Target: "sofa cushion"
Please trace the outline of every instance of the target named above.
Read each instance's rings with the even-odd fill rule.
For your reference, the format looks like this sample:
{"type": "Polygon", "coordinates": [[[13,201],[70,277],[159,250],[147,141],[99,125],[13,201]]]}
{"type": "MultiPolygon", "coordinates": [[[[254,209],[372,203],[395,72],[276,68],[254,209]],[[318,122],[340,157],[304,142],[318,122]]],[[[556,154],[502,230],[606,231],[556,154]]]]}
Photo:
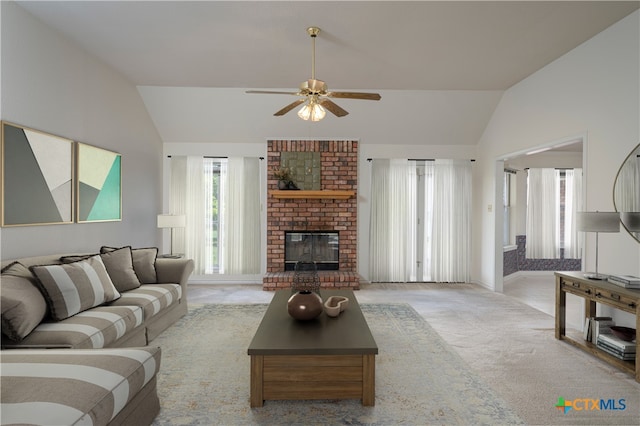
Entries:
{"type": "Polygon", "coordinates": [[[47,305],[44,298],[36,286],[36,279],[28,268],[18,262],[14,262],[2,269],[0,284],[1,327],[4,334],[14,341],[20,341],[30,333],[44,318],[47,312],[47,305]]]}
{"type": "Polygon", "coordinates": [[[60,349],[3,351],[0,357],[2,363],[1,398],[2,424],[55,424],[60,425],[83,424],[106,425],[149,383],[154,383],[161,361],[161,349],[156,347],[90,350],[66,350],[60,349]]]}
{"type": "MultiPolygon", "coordinates": [[[[132,253],[130,245],[111,251],[105,252],[100,254],[106,269],[114,285],[119,292],[127,291],[139,287],[141,283],[134,270],[132,253]]],[[[71,255],[61,257],[60,261],[64,263],[71,263],[86,259],[95,255],[71,255]]]]}
{"type": "MultiPolygon", "coordinates": [[[[131,249],[133,261],[133,267],[137,276],[141,283],[148,284],[156,283],[157,279],[155,267],[155,263],[157,256],[158,250],[155,246],[150,248],[139,248],[131,249]]],[[[114,247],[102,246],[99,252],[104,253],[117,250],[119,249],[114,247]]]]}
{"type": "Polygon", "coordinates": [[[31,266],[31,270],[38,279],[38,285],[48,303],[52,317],[57,320],[62,320],[78,313],[118,298],[120,294],[114,286],[99,255],[83,260],[68,264],[31,266]]]}
{"type": "Polygon", "coordinates": [[[96,349],[110,346],[123,336],[143,324],[143,309],[136,306],[100,306],[77,314],[62,321],[44,322],[39,325],[25,338],[20,342],[2,341],[3,348],[9,349],[18,348],[39,348],[46,347],[63,348],[96,349]]]}
{"type": "Polygon", "coordinates": [[[156,284],[154,285],[143,285],[140,287],[122,294],[121,298],[111,303],[110,306],[120,306],[127,305],[138,306],[143,309],[145,321],[154,316],[167,307],[175,303],[178,303],[182,295],[182,290],[179,284],[156,284]]]}

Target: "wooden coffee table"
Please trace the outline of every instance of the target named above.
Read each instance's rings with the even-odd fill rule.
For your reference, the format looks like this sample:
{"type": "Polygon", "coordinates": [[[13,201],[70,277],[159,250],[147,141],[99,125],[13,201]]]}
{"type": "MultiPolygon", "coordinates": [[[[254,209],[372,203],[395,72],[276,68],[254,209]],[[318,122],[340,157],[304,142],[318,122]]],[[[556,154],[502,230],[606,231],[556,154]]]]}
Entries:
{"type": "Polygon", "coordinates": [[[378,349],[353,292],[349,290],[320,290],[323,301],[333,295],[349,297],[349,307],[334,319],[323,313],[317,319],[309,321],[298,321],[289,316],[286,303],[291,294],[290,289],[276,292],[248,349],[251,361],[250,407],[262,407],[265,400],[351,399],[361,399],[363,406],[373,406],[375,402],[375,359],[378,349]]]}

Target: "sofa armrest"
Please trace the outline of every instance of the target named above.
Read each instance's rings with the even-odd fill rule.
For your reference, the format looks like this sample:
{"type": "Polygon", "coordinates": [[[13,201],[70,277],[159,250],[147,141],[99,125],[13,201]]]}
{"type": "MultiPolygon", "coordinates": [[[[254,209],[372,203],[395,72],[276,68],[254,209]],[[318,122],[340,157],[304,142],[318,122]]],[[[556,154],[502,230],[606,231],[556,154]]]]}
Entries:
{"type": "Polygon", "coordinates": [[[194,263],[192,259],[187,259],[157,258],[155,264],[157,279],[157,283],[176,283],[181,285],[183,294],[186,298],[187,287],[187,283],[190,276],[194,269],[194,263]]]}

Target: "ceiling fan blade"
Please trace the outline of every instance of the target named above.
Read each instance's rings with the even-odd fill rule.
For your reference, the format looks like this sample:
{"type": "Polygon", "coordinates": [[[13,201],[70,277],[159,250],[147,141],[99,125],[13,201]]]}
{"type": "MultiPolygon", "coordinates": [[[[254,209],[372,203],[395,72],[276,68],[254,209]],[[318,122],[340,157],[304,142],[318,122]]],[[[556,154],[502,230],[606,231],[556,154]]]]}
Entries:
{"type": "Polygon", "coordinates": [[[322,106],[338,117],[342,117],[348,115],[349,113],[329,99],[324,98],[319,101],[319,102],[322,106]]]}
{"type": "Polygon", "coordinates": [[[293,95],[297,95],[300,93],[296,92],[292,92],[276,91],[265,91],[253,90],[249,90],[244,93],[251,94],[282,94],[293,95]]]}
{"type": "Polygon", "coordinates": [[[303,98],[295,101],[292,103],[286,106],[280,110],[275,113],[274,116],[281,116],[287,113],[292,110],[292,109],[305,102],[307,100],[303,98]]]}
{"type": "Polygon", "coordinates": [[[327,92],[326,97],[339,98],[361,99],[364,100],[380,100],[381,96],[376,93],[352,92],[327,92]]]}

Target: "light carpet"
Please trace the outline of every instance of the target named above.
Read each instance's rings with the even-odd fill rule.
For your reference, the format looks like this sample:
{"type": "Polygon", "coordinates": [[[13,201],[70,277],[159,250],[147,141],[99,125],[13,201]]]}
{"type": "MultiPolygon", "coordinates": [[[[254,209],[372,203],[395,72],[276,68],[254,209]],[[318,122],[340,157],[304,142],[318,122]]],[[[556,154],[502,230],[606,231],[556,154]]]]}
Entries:
{"type": "Polygon", "coordinates": [[[411,300],[411,304],[452,349],[456,351],[472,370],[478,374],[528,425],[640,425],[640,384],[630,375],[563,341],[556,340],[554,334],[554,317],[539,311],[503,294],[488,291],[472,284],[449,285],[433,284],[426,293],[415,292],[408,286],[403,286],[401,291],[393,292],[367,289],[358,293],[358,300],[363,303],[382,297],[393,300],[399,295],[406,300],[411,300]],[[592,409],[573,409],[566,413],[554,407],[560,397],[570,401],[587,399],[625,401],[625,410],[618,403],[615,409],[602,410],[592,409]]]}
{"type": "Polygon", "coordinates": [[[158,379],[158,391],[162,408],[153,425],[194,425],[291,424],[300,425],[323,424],[374,425],[407,424],[478,425],[523,424],[522,420],[513,412],[509,405],[486,385],[411,306],[404,304],[362,304],[361,308],[379,348],[379,354],[376,358],[376,406],[363,408],[359,400],[266,401],[263,408],[249,408],[249,372],[250,362],[247,349],[266,309],[266,304],[240,305],[211,304],[191,308],[190,313],[152,342],[162,348],[162,363],[158,379]]]}

